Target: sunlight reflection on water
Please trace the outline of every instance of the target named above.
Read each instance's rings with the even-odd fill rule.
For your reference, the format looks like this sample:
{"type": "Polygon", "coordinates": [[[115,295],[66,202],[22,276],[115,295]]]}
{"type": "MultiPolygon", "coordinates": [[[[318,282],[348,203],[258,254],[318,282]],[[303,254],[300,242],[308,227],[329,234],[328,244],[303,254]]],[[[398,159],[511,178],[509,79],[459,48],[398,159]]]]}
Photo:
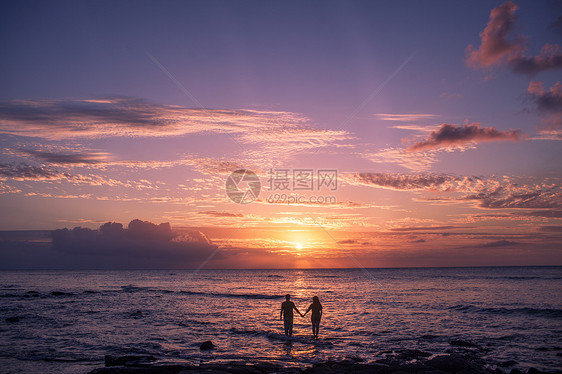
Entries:
{"type": "Polygon", "coordinates": [[[539,367],[555,368],[561,359],[556,355],[562,330],[562,302],[558,296],[562,285],[562,268],[385,269],[371,270],[368,277],[358,270],[208,271],[203,271],[195,275],[188,271],[52,272],[0,272],[0,318],[19,316],[22,323],[1,326],[3,336],[0,347],[5,356],[26,360],[62,358],[99,362],[105,354],[150,354],[169,359],[202,360],[225,360],[247,358],[295,364],[308,364],[329,359],[360,357],[368,361],[381,357],[386,350],[410,348],[439,353],[451,349],[450,339],[463,339],[489,349],[488,356],[496,361],[514,359],[539,367]],[[319,295],[324,309],[319,341],[311,340],[310,318],[295,317],[295,336],[288,342],[283,333],[278,310],[285,293],[290,293],[297,307],[304,313],[314,295],[319,295]],[[214,352],[200,352],[199,343],[210,339],[218,346],[214,352]]]}

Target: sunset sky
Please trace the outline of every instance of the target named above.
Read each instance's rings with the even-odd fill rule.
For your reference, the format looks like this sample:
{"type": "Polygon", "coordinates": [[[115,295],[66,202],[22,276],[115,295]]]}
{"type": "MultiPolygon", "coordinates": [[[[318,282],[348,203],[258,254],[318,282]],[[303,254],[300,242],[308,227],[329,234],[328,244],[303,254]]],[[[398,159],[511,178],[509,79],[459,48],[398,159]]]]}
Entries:
{"type": "Polygon", "coordinates": [[[294,268],[513,265],[562,265],[562,3],[558,1],[428,1],[334,1],[229,2],[214,1],[113,1],[3,2],[0,14],[0,218],[0,268],[294,268]],[[228,175],[239,168],[253,171],[261,181],[260,197],[248,204],[236,204],[225,194],[228,175]],[[294,189],[293,172],[300,169],[313,170],[313,191],[294,189]],[[337,189],[318,187],[318,171],[337,170],[337,189]],[[270,189],[271,172],[289,172],[289,190],[270,189]],[[272,201],[275,192],[302,196],[300,203],[272,201]]]}

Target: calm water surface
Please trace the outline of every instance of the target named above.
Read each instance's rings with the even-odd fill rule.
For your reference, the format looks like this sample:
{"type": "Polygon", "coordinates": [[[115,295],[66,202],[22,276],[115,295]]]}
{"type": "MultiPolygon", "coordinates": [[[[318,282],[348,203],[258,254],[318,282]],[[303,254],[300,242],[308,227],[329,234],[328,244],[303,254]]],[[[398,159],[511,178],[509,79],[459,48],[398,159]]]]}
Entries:
{"type": "Polygon", "coordinates": [[[562,368],[562,267],[510,267],[505,268],[390,269],[354,270],[255,270],[239,271],[209,270],[196,273],[188,271],[64,271],[0,272],[0,367],[3,372],[84,372],[103,365],[103,355],[150,354],[165,360],[197,362],[249,359],[303,366],[329,359],[359,357],[369,362],[383,357],[393,350],[409,348],[425,350],[437,354],[465,348],[451,346],[450,340],[460,339],[480,345],[479,353],[491,364],[515,359],[521,367],[534,367],[553,370],[562,368]],[[314,295],[318,295],[324,309],[319,341],[312,340],[309,318],[295,318],[295,335],[290,342],[285,339],[279,319],[280,304],[288,291],[297,305],[304,313],[314,295]],[[212,340],[219,349],[203,354],[198,347],[204,340],[212,340]],[[7,317],[21,317],[19,322],[6,322],[7,317]]]}

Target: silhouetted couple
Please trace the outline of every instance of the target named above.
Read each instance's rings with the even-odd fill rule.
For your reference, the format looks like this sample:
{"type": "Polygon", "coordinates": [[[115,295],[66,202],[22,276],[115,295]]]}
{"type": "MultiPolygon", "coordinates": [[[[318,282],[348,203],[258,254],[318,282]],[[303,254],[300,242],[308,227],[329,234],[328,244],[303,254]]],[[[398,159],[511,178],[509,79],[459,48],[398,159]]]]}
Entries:
{"type": "Polygon", "coordinates": [[[292,301],[290,301],[290,294],[286,294],[286,301],[282,303],[281,307],[280,318],[284,320],[284,325],[285,335],[292,336],[293,324],[293,309],[303,318],[309,311],[312,311],[311,318],[313,334],[314,338],[318,338],[319,328],[320,322],[322,315],[322,307],[317,296],[313,296],[313,301],[304,314],[304,315],[300,312],[292,301]]]}

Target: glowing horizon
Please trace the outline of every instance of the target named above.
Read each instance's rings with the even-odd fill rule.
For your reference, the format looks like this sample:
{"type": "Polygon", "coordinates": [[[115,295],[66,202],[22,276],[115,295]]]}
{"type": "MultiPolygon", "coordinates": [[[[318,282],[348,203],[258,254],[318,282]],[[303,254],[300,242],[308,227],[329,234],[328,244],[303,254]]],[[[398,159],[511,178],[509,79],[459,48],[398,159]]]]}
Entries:
{"type": "Polygon", "coordinates": [[[30,32],[3,34],[7,56],[0,71],[3,88],[0,98],[0,231],[74,229],[55,237],[3,233],[0,254],[4,268],[36,268],[46,264],[83,268],[94,255],[92,266],[104,267],[146,256],[159,268],[279,268],[525,265],[562,265],[561,87],[562,49],[556,42],[561,27],[546,5],[519,1],[493,5],[483,2],[454,9],[443,3],[425,4],[422,10],[391,4],[301,4],[296,12],[292,5],[250,3],[224,6],[224,19],[208,4],[149,4],[139,8],[128,2],[95,10],[103,22],[79,27],[70,20],[92,11],[90,4],[36,4],[33,11],[12,3],[1,17],[7,28],[22,22],[30,32]],[[255,173],[254,180],[247,174],[229,176],[239,169],[255,173]],[[58,12],[52,21],[41,17],[47,11],[58,12]],[[115,249],[113,253],[97,249],[91,243],[115,249]]]}

